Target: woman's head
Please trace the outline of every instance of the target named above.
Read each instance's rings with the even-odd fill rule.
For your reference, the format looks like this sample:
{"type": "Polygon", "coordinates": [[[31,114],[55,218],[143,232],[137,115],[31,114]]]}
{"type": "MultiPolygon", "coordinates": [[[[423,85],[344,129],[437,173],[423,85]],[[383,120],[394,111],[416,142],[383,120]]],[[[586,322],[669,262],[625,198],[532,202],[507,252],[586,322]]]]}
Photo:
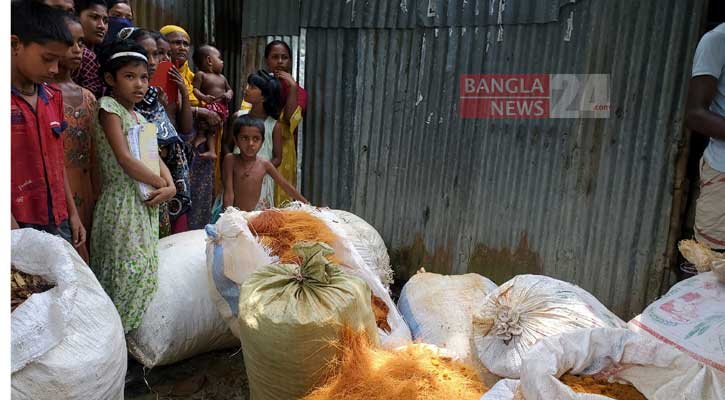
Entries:
{"type": "Polygon", "coordinates": [[[105,0],[75,0],[75,10],[83,27],[85,34],[85,40],[87,45],[92,46],[102,43],[108,30],[108,19],[107,8],[105,0]]]}
{"type": "Polygon", "coordinates": [[[279,105],[281,103],[280,94],[280,83],[275,77],[263,70],[250,74],[247,80],[247,86],[244,93],[244,99],[251,104],[257,104],[262,103],[266,113],[274,118],[278,118],[280,112],[279,105]]]}
{"type": "Polygon", "coordinates": [[[292,56],[290,47],[286,42],[279,40],[274,40],[266,45],[264,55],[267,69],[272,72],[280,70],[290,73],[292,66],[292,56]]]}
{"type": "Polygon", "coordinates": [[[84,33],[83,28],[75,15],[67,14],[64,18],[65,21],[72,38],[72,43],[64,57],[60,61],[61,67],[67,71],[75,70],[80,67],[82,59],[83,48],[85,47],[84,40],[84,33]]]}
{"type": "Polygon", "coordinates": [[[161,34],[163,35],[170,46],[172,61],[178,65],[180,65],[187,61],[189,57],[190,44],[190,35],[182,28],[175,25],[166,25],[160,29],[161,34]]]}
{"type": "Polygon", "coordinates": [[[142,46],[146,52],[148,59],[148,69],[149,77],[153,76],[160,61],[160,55],[155,38],[151,32],[141,28],[126,28],[119,33],[119,39],[125,39],[130,40],[142,46]]]}
{"type": "Polygon", "coordinates": [[[133,20],[133,13],[131,8],[127,0],[112,0],[107,2],[108,8],[108,13],[109,17],[120,18],[124,19],[133,20]]]}
{"type": "Polygon", "coordinates": [[[145,49],[140,45],[130,40],[117,40],[102,50],[99,56],[100,67],[99,74],[102,80],[112,91],[114,97],[125,106],[132,105],[141,101],[147,91],[149,78],[148,69],[148,58],[145,49]]]}

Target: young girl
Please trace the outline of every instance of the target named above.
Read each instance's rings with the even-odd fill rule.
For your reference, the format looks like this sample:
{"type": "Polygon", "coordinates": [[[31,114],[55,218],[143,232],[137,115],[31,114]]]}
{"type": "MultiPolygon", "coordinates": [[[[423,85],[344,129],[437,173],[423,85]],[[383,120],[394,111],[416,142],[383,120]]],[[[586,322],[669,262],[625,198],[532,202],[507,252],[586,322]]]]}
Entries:
{"type": "MultiPolygon", "coordinates": [[[[164,237],[179,231],[184,231],[185,224],[179,224],[179,219],[183,217],[188,210],[191,203],[191,199],[189,191],[189,173],[187,157],[184,151],[184,144],[170,118],[164,105],[163,91],[156,87],[150,87],[146,93],[143,100],[135,105],[135,110],[143,115],[147,121],[155,124],[157,128],[157,137],[161,158],[169,170],[176,187],[177,193],[169,202],[162,203],[159,210],[160,224],[160,237],[164,237]],[[175,227],[180,229],[171,229],[175,227]]],[[[155,73],[156,67],[164,57],[157,45],[157,40],[152,33],[140,28],[128,28],[132,31],[122,31],[122,35],[142,46],[154,60],[149,60],[149,80],[155,73]]],[[[184,101],[188,103],[188,95],[181,76],[177,74],[176,79],[181,97],[187,97],[184,101]]]]}
{"type": "MultiPolygon", "coordinates": [[[[75,83],[71,77],[71,71],[80,67],[83,47],[83,28],[78,20],[69,15],[65,18],[66,24],[71,34],[73,42],[67,54],[59,61],[59,70],[56,79],[56,86],[63,92],[64,116],[68,126],[63,135],[65,157],[66,175],[72,192],[72,196],[82,223],[89,231],[91,227],[95,200],[99,186],[95,157],[93,134],[93,117],[96,112],[96,100],[94,95],[88,90],[75,83]]],[[[89,254],[85,244],[76,249],[80,255],[88,264],[89,254]]],[[[90,236],[87,236],[87,242],[90,242],[90,236]]]]}
{"type": "Polygon", "coordinates": [[[102,178],[102,189],[94,211],[93,240],[91,254],[91,264],[100,282],[116,306],[122,321],[125,333],[135,329],[140,325],[144,312],[156,289],[158,261],[158,205],[172,198],[176,192],[173,181],[165,164],[160,160],[160,175],[156,174],[131,155],[127,142],[127,133],[133,126],[146,123],[145,118],[134,110],[134,105],[143,100],[148,87],[148,59],[144,48],[132,41],[122,40],[113,43],[100,54],[101,67],[99,73],[112,95],[100,98],[96,127],[97,154],[102,178]],[[142,201],[137,191],[137,182],[143,182],[155,188],[147,201],[142,201]]]}
{"type": "MultiPolygon", "coordinates": [[[[254,118],[264,121],[265,132],[264,141],[257,155],[270,161],[276,169],[282,163],[282,127],[277,121],[280,111],[279,107],[280,85],[278,80],[262,69],[249,75],[244,92],[244,101],[251,105],[251,109],[241,114],[247,114],[254,118]]],[[[273,179],[268,175],[264,179],[259,202],[263,208],[274,208],[275,185],[273,179]]],[[[234,154],[240,154],[240,149],[234,145],[234,154]]]]}

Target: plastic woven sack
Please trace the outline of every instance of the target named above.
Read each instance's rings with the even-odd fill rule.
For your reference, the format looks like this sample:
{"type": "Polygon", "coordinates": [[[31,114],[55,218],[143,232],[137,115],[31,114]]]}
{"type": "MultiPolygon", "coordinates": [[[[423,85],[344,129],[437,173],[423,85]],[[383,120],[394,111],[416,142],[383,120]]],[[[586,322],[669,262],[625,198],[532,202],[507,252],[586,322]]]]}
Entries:
{"type": "Polygon", "coordinates": [[[668,400],[683,399],[713,400],[725,398],[725,374],[695,361],[679,351],[660,342],[624,329],[598,328],[589,330],[579,330],[545,338],[536,343],[524,357],[521,369],[521,389],[526,400],[605,400],[610,398],[600,395],[576,393],[557,379],[566,372],[575,375],[596,375],[600,377],[614,379],[630,383],[649,400],[668,400]]]}
{"type": "Polygon", "coordinates": [[[334,214],[339,222],[340,229],[343,231],[346,237],[352,244],[363,260],[377,275],[386,289],[393,283],[394,274],[391,266],[388,252],[384,242],[377,230],[361,218],[354,214],[343,210],[330,209],[329,211],[334,214]]]}
{"type": "Polygon", "coordinates": [[[403,288],[398,302],[398,306],[411,331],[414,340],[419,340],[445,349],[456,358],[467,360],[471,354],[472,320],[473,313],[477,306],[483,303],[487,295],[498,287],[491,281],[478,274],[472,273],[461,275],[442,275],[433,273],[419,272],[410,279],[403,288]]]}
{"type": "Polygon", "coordinates": [[[473,318],[473,339],[479,359],[484,366],[497,375],[509,378],[518,378],[522,356],[541,338],[578,329],[587,329],[599,327],[612,327],[625,328],[626,324],[604,306],[592,295],[575,285],[544,276],[534,275],[518,275],[489,294],[484,302],[475,312],[473,318]]]}
{"type": "Polygon", "coordinates": [[[128,335],[128,349],[134,357],[148,368],[174,363],[210,351],[239,346],[239,340],[233,336],[228,326],[219,314],[208,288],[205,248],[206,248],[206,235],[204,230],[194,230],[162,238],[159,242],[159,261],[157,290],[147,308],[140,326],[128,335]]]}
{"type": "Polygon", "coordinates": [[[273,264],[260,268],[246,279],[240,290],[239,319],[245,365],[249,382],[251,397],[256,400],[267,400],[298,399],[321,382],[328,363],[335,358],[337,351],[333,343],[338,338],[342,325],[348,325],[354,330],[365,330],[373,343],[378,344],[377,329],[370,302],[371,293],[364,281],[343,272],[335,265],[329,262],[326,257],[334,253],[325,243],[298,243],[293,247],[302,260],[301,266],[289,264],[273,264]]]}
{"type": "Polygon", "coordinates": [[[45,292],[32,295],[11,314],[11,382],[13,399],[43,400],[60,399],[122,399],[127,365],[126,345],[120,318],[112,301],[106,294],[92,272],[68,242],[58,237],[31,229],[11,230],[11,262],[19,271],[43,277],[47,281],[53,283],[55,287],[45,292]]]}
{"type": "Polygon", "coordinates": [[[651,304],[638,316],[632,319],[628,325],[633,331],[653,337],[682,351],[698,361],[725,372],[725,286],[712,271],[700,274],[680,282],[674,286],[661,298],[651,304]]]}

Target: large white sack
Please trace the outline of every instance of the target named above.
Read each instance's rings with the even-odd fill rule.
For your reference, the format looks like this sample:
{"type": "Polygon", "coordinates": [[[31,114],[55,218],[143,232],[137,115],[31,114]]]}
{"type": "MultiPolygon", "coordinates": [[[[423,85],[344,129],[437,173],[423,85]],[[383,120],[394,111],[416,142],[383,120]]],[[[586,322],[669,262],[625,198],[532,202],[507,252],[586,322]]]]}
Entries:
{"type": "Polygon", "coordinates": [[[336,216],[335,222],[339,222],[340,229],[356,250],[366,264],[377,274],[383,285],[387,288],[393,283],[394,275],[385,243],[377,230],[361,218],[354,214],[343,210],[330,209],[329,211],[336,216]]]}
{"type": "Polygon", "coordinates": [[[638,333],[656,338],[688,354],[695,359],[721,371],[725,371],[725,284],[721,282],[714,271],[699,274],[676,284],[661,298],[649,305],[642,313],[629,322],[630,329],[638,333]]]}
{"type": "Polygon", "coordinates": [[[526,400],[581,400],[610,399],[606,396],[576,393],[557,379],[563,374],[608,376],[633,384],[648,400],[717,400],[725,398],[725,374],[695,361],[683,353],[660,342],[624,329],[598,328],[589,330],[580,330],[542,339],[524,356],[521,371],[521,388],[526,400]]]}
{"type": "MultiPolygon", "coordinates": [[[[250,231],[246,221],[260,212],[246,212],[230,207],[220,217],[216,224],[207,226],[208,241],[207,254],[208,278],[211,292],[220,313],[227,322],[235,335],[238,335],[237,310],[234,301],[238,301],[239,287],[250,274],[258,268],[276,261],[250,231]]],[[[374,295],[384,301],[389,308],[387,322],[391,328],[391,332],[378,331],[383,347],[390,349],[403,345],[411,341],[410,331],[395,305],[388,291],[384,286],[375,272],[364,262],[351,243],[347,240],[338,223],[333,221],[337,218],[330,210],[320,209],[294,202],[289,208],[306,211],[319,218],[342,240],[331,244],[337,258],[342,261],[340,266],[343,271],[363,279],[371,289],[374,295]]]]}
{"type": "Polygon", "coordinates": [[[13,399],[43,400],[60,399],[122,399],[127,365],[127,355],[122,323],[114,305],[100,285],[95,276],[69,243],[58,237],[31,229],[11,230],[11,263],[19,270],[29,274],[40,276],[55,285],[51,290],[31,296],[11,314],[11,382],[13,399]]]}
{"type": "Polygon", "coordinates": [[[539,339],[578,329],[587,329],[599,327],[614,327],[625,328],[626,324],[604,306],[592,295],[575,285],[544,276],[536,275],[518,275],[491,292],[475,312],[473,318],[473,338],[478,358],[485,367],[496,375],[509,378],[518,378],[522,357],[539,339]]]}
{"type": "Polygon", "coordinates": [[[128,341],[129,352],[147,368],[174,363],[213,350],[239,346],[239,340],[234,337],[221,317],[209,293],[206,268],[206,235],[204,230],[194,230],[162,238],[159,242],[159,261],[157,290],[147,308],[140,326],[129,334],[128,341]]]}
{"type": "Polygon", "coordinates": [[[442,275],[433,273],[419,272],[410,278],[403,288],[398,303],[399,310],[410,328],[413,339],[438,346],[447,350],[456,358],[468,361],[471,354],[472,314],[477,305],[482,304],[489,293],[498,287],[492,281],[476,273],[472,273],[461,275],[442,275]]]}

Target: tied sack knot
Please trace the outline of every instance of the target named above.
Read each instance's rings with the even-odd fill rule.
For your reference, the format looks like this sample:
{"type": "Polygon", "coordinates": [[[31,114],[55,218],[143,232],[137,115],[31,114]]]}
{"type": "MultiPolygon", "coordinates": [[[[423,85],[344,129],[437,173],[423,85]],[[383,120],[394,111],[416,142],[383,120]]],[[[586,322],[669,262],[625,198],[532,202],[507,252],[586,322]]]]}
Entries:
{"type": "Polygon", "coordinates": [[[520,323],[520,314],[517,310],[513,309],[509,306],[502,305],[497,311],[494,323],[494,331],[497,337],[503,340],[507,344],[512,340],[514,336],[521,336],[523,329],[520,323]]]}

